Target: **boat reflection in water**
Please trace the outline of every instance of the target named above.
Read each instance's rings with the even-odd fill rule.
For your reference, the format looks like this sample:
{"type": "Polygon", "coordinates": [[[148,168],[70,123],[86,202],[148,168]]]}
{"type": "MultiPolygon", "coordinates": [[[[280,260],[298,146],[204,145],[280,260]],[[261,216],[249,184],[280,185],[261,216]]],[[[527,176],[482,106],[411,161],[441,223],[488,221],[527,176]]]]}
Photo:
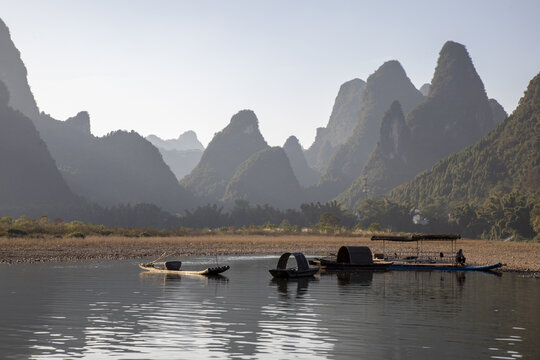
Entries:
{"type": "Polygon", "coordinates": [[[270,285],[277,286],[278,293],[284,297],[288,297],[291,293],[290,289],[296,288],[295,294],[298,298],[302,296],[307,293],[308,289],[309,283],[318,281],[318,279],[314,277],[305,277],[301,278],[290,279],[286,278],[274,278],[270,281],[270,285]]]}
{"type": "Polygon", "coordinates": [[[336,273],[338,281],[338,285],[343,286],[354,284],[362,286],[371,286],[373,279],[373,271],[344,271],[346,272],[341,271],[336,273]]]}

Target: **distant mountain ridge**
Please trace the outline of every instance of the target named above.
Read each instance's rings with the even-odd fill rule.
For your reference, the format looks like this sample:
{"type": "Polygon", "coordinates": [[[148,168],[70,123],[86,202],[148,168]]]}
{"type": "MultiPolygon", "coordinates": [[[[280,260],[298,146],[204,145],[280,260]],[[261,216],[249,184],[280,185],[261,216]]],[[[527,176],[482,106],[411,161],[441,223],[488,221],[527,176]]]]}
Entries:
{"type": "Polygon", "coordinates": [[[368,77],[363,95],[362,107],[360,111],[359,119],[353,133],[345,144],[341,145],[328,164],[317,186],[320,201],[328,201],[347,189],[360,174],[363,167],[376,145],[379,134],[381,120],[383,115],[393,101],[399,100],[405,114],[424,99],[423,95],[415,88],[398,61],[393,60],[386,62],[368,77]]]}
{"type": "Polygon", "coordinates": [[[199,150],[204,151],[204,147],[200,141],[199,141],[195,132],[190,130],[183,133],[176,139],[171,139],[165,140],[155,135],[150,135],[145,138],[155,146],[167,150],[177,150],[181,151],[188,150],[199,150]]]}
{"type": "Polygon", "coordinates": [[[5,84],[0,80],[0,162],[2,170],[0,172],[0,217],[14,214],[13,212],[3,213],[7,211],[23,211],[23,209],[45,208],[49,209],[79,204],[80,200],[72,192],[60,174],[52,157],[31,120],[21,112],[13,109],[9,105],[10,94],[5,84]]]}
{"type": "Polygon", "coordinates": [[[418,175],[410,182],[391,191],[389,195],[391,199],[423,206],[437,201],[446,204],[458,202],[476,202],[487,199],[492,192],[503,191],[508,192],[513,190],[521,192],[534,194],[536,201],[540,201],[540,122],[540,73],[531,80],[525,93],[512,115],[479,141],[463,150],[441,160],[431,169],[418,175]]]}
{"type": "Polygon", "coordinates": [[[168,165],[175,175],[177,179],[181,179],[187,175],[193,170],[200,160],[204,150],[204,146],[199,141],[195,132],[193,131],[186,131],[176,139],[164,140],[154,135],[147,136],[146,139],[156,146],[162,155],[164,162],[168,165]]]}
{"type": "Polygon", "coordinates": [[[428,96],[429,92],[429,91],[431,84],[427,83],[426,83],[422,85],[419,90],[424,96],[428,96]]]}
{"type": "Polygon", "coordinates": [[[407,115],[404,127],[398,133],[392,134],[381,130],[378,145],[362,172],[349,189],[337,198],[347,206],[353,208],[359,205],[362,193],[360,187],[368,187],[372,196],[384,194],[392,188],[408,181],[417,174],[429,168],[439,160],[470,145],[478,140],[494,127],[501,115],[500,111],[495,117],[482,82],[475,69],[469,54],[463,45],[449,41],[441,49],[437,65],[427,98],[407,115]],[[389,141],[391,135],[393,142],[400,142],[399,157],[392,158],[382,144],[389,141]]]}
{"type": "Polygon", "coordinates": [[[227,185],[236,172],[238,166],[258,151],[269,148],[259,129],[258,120],[254,112],[250,110],[242,110],[234,115],[231,119],[229,125],[215,135],[205,150],[200,161],[190,174],[181,180],[181,184],[197,196],[209,202],[218,202],[225,194],[227,185]]]}
{"type": "MultiPolygon", "coordinates": [[[[88,112],[81,112],[65,121],[59,121],[44,113],[39,111],[28,84],[26,69],[18,51],[11,39],[8,28],[1,21],[0,26],[0,80],[5,81],[8,89],[13,95],[9,102],[13,106],[28,116],[33,122],[48,150],[44,150],[51,155],[66,182],[74,193],[98,204],[110,206],[120,204],[152,203],[172,212],[180,212],[195,205],[194,197],[181,187],[155,147],[136,133],[116,132],[101,138],[94,137],[91,133],[90,118],[88,112]]],[[[36,184],[36,189],[46,190],[36,184]]],[[[38,184],[39,176],[33,179],[38,184]]],[[[21,134],[22,138],[27,135],[21,134]]]]}
{"type": "Polygon", "coordinates": [[[239,165],[234,175],[227,185],[225,194],[223,198],[224,202],[231,202],[237,199],[247,200],[251,203],[261,205],[267,204],[271,206],[283,209],[290,208],[298,208],[304,200],[303,192],[298,181],[295,176],[292,168],[285,152],[281,147],[273,147],[261,150],[251,156],[245,161],[239,165]]]}
{"type": "MultiPolygon", "coordinates": [[[[452,41],[446,42],[440,51],[433,79],[417,90],[398,61],[387,61],[364,81],[356,78],[341,85],[326,127],[318,128],[315,142],[305,151],[296,137],[290,136],[282,147],[269,147],[260,131],[258,118],[252,110],[242,110],[232,116],[229,124],[216,134],[205,150],[193,131],[187,131],[175,139],[164,140],[154,135],[145,138],[133,131],[114,131],[103,137],[93,136],[89,112],[82,111],[62,122],[39,110],[27,80],[27,70],[5,24],[0,20],[0,200],[0,217],[16,208],[15,214],[25,214],[25,208],[35,217],[57,207],[80,214],[102,211],[104,205],[114,213],[119,204],[142,204],[160,211],[148,211],[160,217],[161,209],[171,213],[180,213],[206,203],[227,207],[239,199],[258,205],[268,204],[281,209],[298,207],[302,202],[332,201],[334,205],[356,211],[369,201],[394,201],[405,208],[405,221],[410,207],[442,210],[437,216],[451,219],[460,207],[473,207],[479,212],[489,211],[489,201],[504,204],[496,210],[511,212],[515,209],[503,203],[520,199],[520,214],[508,217],[540,231],[540,158],[540,106],[540,73],[532,80],[518,107],[510,117],[497,100],[488,98],[484,85],[465,46],[452,41]]],[[[171,215],[172,220],[184,217],[171,215]]]]}
{"type": "Polygon", "coordinates": [[[94,137],[89,131],[89,127],[83,126],[89,120],[87,112],[81,112],[77,116],[66,121],[58,121],[42,113],[36,123],[42,137],[46,142],[64,177],[72,189],[89,200],[105,206],[122,204],[152,203],[172,212],[181,212],[192,207],[196,204],[195,198],[179,185],[175,176],[164,162],[157,148],[135,132],[117,131],[102,137],[94,137]]]}
{"type": "Polygon", "coordinates": [[[336,97],[327,127],[317,129],[317,135],[314,142],[311,146],[305,153],[306,159],[311,167],[323,170],[332,156],[340,145],[344,144],[350,136],[358,121],[359,112],[362,106],[363,100],[363,94],[366,84],[362,79],[353,79],[342,84],[336,97]]]}
{"type": "Polygon", "coordinates": [[[292,168],[297,179],[301,186],[306,187],[311,186],[317,183],[320,176],[320,173],[310,167],[307,162],[300,144],[298,139],[294,136],[290,136],[286,141],[283,148],[290,162],[292,168]]]}

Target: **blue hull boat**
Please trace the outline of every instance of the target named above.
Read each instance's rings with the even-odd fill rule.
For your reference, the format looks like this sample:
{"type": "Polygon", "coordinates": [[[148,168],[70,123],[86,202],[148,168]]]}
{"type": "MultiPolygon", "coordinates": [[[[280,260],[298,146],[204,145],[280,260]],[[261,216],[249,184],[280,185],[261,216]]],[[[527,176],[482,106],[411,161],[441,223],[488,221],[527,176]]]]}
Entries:
{"type": "Polygon", "coordinates": [[[440,264],[428,264],[408,263],[410,264],[402,263],[393,263],[389,268],[389,270],[405,270],[414,271],[423,270],[432,271],[436,270],[443,271],[487,271],[502,267],[503,265],[502,263],[498,263],[487,265],[474,266],[470,265],[466,265],[462,266],[458,265],[440,264]]]}

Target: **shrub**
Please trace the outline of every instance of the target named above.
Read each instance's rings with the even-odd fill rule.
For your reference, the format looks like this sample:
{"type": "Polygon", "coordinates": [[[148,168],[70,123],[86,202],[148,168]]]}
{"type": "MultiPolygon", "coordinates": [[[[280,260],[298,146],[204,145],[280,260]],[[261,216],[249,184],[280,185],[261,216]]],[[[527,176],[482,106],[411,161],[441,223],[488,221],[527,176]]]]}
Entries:
{"type": "Polygon", "coordinates": [[[15,228],[11,228],[7,230],[8,237],[15,237],[26,236],[28,233],[26,231],[19,229],[15,228]]]}
{"type": "Polygon", "coordinates": [[[73,232],[67,235],[70,238],[85,238],[86,235],[84,233],[80,232],[73,232]]]}
{"type": "Polygon", "coordinates": [[[368,228],[368,231],[375,232],[381,231],[381,227],[379,223],[375,222],[374,222],[370,224],[368,228]]]}

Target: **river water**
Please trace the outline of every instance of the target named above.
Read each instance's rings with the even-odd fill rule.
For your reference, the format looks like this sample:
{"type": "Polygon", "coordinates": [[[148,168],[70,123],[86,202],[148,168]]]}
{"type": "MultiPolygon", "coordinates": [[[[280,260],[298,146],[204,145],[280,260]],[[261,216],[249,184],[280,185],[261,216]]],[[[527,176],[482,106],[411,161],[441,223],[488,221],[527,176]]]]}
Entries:
{"type": "MultiPolygon", "coordinates": [[[[274,282],[267,270],[276,266],[277,257],[220,257],[219,264],[230,264],[231,269],[220,277],[178,276],[145,273],[137,267],[138,261],[118,261],[0,265],[0,359],[367,359],[540,359],[540,281],[508,273],[498,276],[486,273],[428,272],[400,272],[318,275],[312,280],[274,282]]],[[[193,269],[216,264],[216,258],[186,258],[182,268],[193,269]]]]}

